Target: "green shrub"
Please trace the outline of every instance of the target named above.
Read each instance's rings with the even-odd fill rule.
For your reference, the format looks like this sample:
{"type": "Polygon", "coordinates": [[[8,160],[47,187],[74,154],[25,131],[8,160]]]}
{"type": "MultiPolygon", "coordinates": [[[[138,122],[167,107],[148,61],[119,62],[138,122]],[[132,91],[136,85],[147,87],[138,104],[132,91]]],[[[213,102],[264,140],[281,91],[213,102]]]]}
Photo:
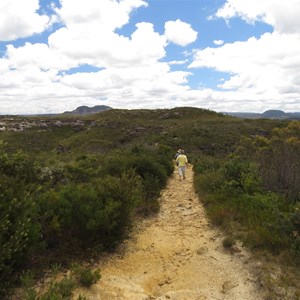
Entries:
{"type": "Polygon", "coordinates": [[[95,178],[99,177],[99,171],[97,159],[95,156],[82,155],[78,157],[77,156],[76,160],[66,165],[66,171],[68,175],[68,178],[70,182],[79,183],[88,182],[95,178]]]}
{"type": "Polygon", "coordinates": [[[2,150],[4,144],[0,143],[0,174],[6,175],[10,177],[14,177],[20,181],[27,183],[36,181],[37,177],[37,170],[34,164],[30,158],[21,151],[9,154],[2,150]]]}
{"type": "Polygon", "coordinates": [[[65,181],[64,185],[58,184],[39,196],[39,214],[43,229],[43,236],[49,246],[54,245],[58,246],[64,236],[72,237],[81,243],[85,240],[100,241],[105,244],[109,244],[121,237],[130,226],[133,213],[139,211],[148,214],[158,211],[159,207],[158,199],[161,189],[165,186],[167,179],[167,174],[173,172],[171,160],[167,161],[164,154],[138,147],[136,150],[120,152],[116,151],[106,158],[82,157],[76,161],[75,166],[79,164],[81,168],[63,167],[65,181]],[[97,160],[103,163],[93,171],[92,166],[97,160]],[[137,150],[142,155],[138,157],[134,154],[137,150]]]}
{"type": "Polygon", "coordinates": [[[298,163],[300,160],[300,144],[299,137],[300,121],[290,121],[292,122],[287,122],[280,128],[273,129],[271,135],[262,137],[258,135],[254,137],[241,139],[239,146],[236,151],[242,158],[256,162],[259,166],[259,171],[262,178],[264,186],[271,191],[282,194],[292,203],[299,201],[300,191],[300,164],[298,163]]]}
{"type": "Polygon", "coordinates": [[[47,291],[40,296],[33,299],[31,300],[67,300],[71,298],[72,294],[73,291],[76,286],[76,282],[73,280],[69,278],[65,278],[58,282],[52,282],[49,287],[47,291]]]}
{"type": "Polygon", "coordinates": [[[127,155],[123,155],[119,153],[115,153],[107,156],[103,163],[101,167],[102,171],[102,173],[106,175],[117,176],[119,177],[124,172],[128,169],[127,163],[128,159],[127,155]]]}
{"type": "Polygon", "coordinates": [[[23,263],[27,256],[34,248],[38,244],[40,227],[36,219],[37,219],[35,202],[25,188],[23,184],[11,178],[1,175],[0,192],[0,274],[0,294],[4,292],[4,286],[8,285],[11,276],[14,270],[22,263],[23,263]]]}
{"type": "MultiPolygon", "coordinates": [[[[38,296],[37,298],[37,293],[33,288],[30,288],[26,289],[26,290],[24,294],[24,299],[27,300],[39,300],[38,296]]],[[[55,300],[54,298],[53,300],[55,300]]]]}
{"type": "MultiPolygon", "coordinates": [[[[97,155],[82,154],[76,158],[76,153],[65,155],[60,155],[60,161],[55,157],[51,157],[44,163],[35,164],[34,160],[21,152],[9,154],[2,150],[4,145],[0,145],[0,245],[0,293],[15,279],[12,275],[30,254],[34,255],[37,247],[44,245],[50,250],[55,247],[62,250],[72,246],[92,246],[94,242],[103,246],[112,247],[123,238],[126,232],[132,224],[132,216],[139,211],[148,214],[159,211],[158,198],[161,190],[166,184],[168,175],[172,174],[174,167],[165,150],[141,147],[97,155]]],[[[56,288],[52,288],[44,297],[48,299],[60,299],[56,288]]],[[[34,299],[35,295],[34,290],[28,289],[28,297],[34,299]]]]}
{"type": "Polygon", "coordinates": [[[149,215],[153,213],[157,213],[159,210],[159,204],[158,199],[160,195],[161,187],[160,189],[161,184],[159,182],[158,178],[151,176],[146,176],[143,181],[143,200],[140,204],[139,207],[139,211],[145,215],[149,215]]]}
{"type": "Polygon", "coordinates": [[[34,165],[27,156],[20,152],[9,154],[3,151],[3,143],[0,142],[0,246],[0,296],[4,293],[10,282],[13,275],[14,270],[20,266],[26,259],[28,255],[35,247],[38,244],[40,227],[37,221],[37,213],[35,200],[33,196],[33,191],[39,187],[33,185],[33,182],[36,178],[34,165]]]}
{"type": "Polygon", "coordinates": [[[158,155],[159,157],[158,161],[160,165],[162,165],[166,171],[168,176],[172,175],[174,171],[174,164],[172,159],[173,157],[173,148],[164,145],[160,145],[158,151],[158,153],[156,154],[156,152],[155,151],[154,156],[155,154],[158,155]]]}
{"type": "Polygon", "coordinates": [[[224,248],[230,248],[235,244],[235,240],[231,237],[226,237],[223,241],[222,243],[224,248]]]}
{"type": "Polygon", "coordinates": [[[248,230],[248,231],[245,242],[249,244],[251,246],[255,248],[261,248],[268,249],[275,253],[276,253],[286,246],[284,237],[270,230],[270,228],[258,224],[251,229],[248,230]]]}
{"type": "Polygon", "coordinates": [[[294,254],[299,256],[300,254],[300,237],[298,236],[292,241],[291,246],[291,250],[292,250],[294,254]]]}
{"type": "Polygon", "coordinates": [[[142,183],[140,177],[136,175],[135,171],[129,169],[127,172],[122,174],[121,178],[116,178],[108,176],[96,182],[97,186],[96,191],[97,191],[98,199],[101,200],[104,205],[104,211],[100,213],[100,219],[104,220],[103,226],[106,233],[113,236],[118,237],[122,236],[123,234],[131,224],[132,216],[138,206],[142,200],[142,183]]]}
{"type": "Polygon", "coordinates": [[[36,300],[37,298],[37,293],[34,288],[35,281],[34,280],[34,275],[32,271],[30,270],[25,271],[27,272],[22,272],[19,279],[20,279],[21,285],[24,290],[24,296],[25,300],[36,300]]]}
{"type": "Polygon", "coordinates": [[[225,162],[224,166],[222,168],[222,172],[224,176],[224,185],[223,189],[230,194],[235,193],[245,193],[252,194],[261,191],[261,180],[259,174],[258,169],[256,164],[241,160],[238,158],[234,158],[225,162]]]}
{"type": "Polygon", "coordinates": [[[282,197],[277,194],[269,192],[263,189],[258,169],[256,164],[242,160],[238,157],[231,155],[218,170],[206,168],[198,168],[199,175],[195,175],[195,188],[206,205],[208,214],[214,224],[225,227],[229,230],[229,224],[235,224],[235,229],[248,244],[256,248],[264,248],[273,252],[277,252],[286,249],[291,249],[296,254],[298,250],[298,238],[300,234],[300,213],[285,201],[282,197]]]}
{"type": "Polygon", "coordinates": [[[213,193],[220,189],[222,184],[223,184],[223,177],[220,171],[212,171],[205,174],[196,175],[194,180],[194,184],[196,191],[200,194],[202,193],[206,194],[213,193]]]}
{"type": "Polygon", "coordinates": [[[220,163],[219,159],[217,159],[211,156],[204,155],[200,157],[196,157],[194,165],[194,169],[193,169],[196,175],[199,174],[205,174],[216,171],[220,168],[220,163]]]}
{"type": "Polygon", "coordinates": [[[52,288],[53,288],[54,291],[58,291],[56,292],[61,295],[63,298],[67,298],[71,296],[72,294],[73,289],[75,288],[76,284],[73,279],[67,278],[65,278],[60,281],[61,282],[55,283],[54,283],[52,288]]]}
{"type": "Polygon", "coordinates": [[[157,177],[164,182],[165,178],[161,173],[166,173],[167,176],[171,175],[174,171],[174,167],[170,156],[166,155],[164,151],[159,150],[159,151],[146,150],[141,146],[135,146],[130,150],[120,151],[116,151],[106,156],[101,166],[102,173],[107,174],[113,176],[120,176],[122,173],[131,168],[135,169],[137,173],[143,177],[147,174],[152,175],[157,177]]]}
{"type": "Polygon", "coordinates": [[[300,212],[299,208],[300,206],[300,202],[293,207],[293,208],[291,212],[289,213],[281,224],[280,228],[281,232],[290,238],[291,248],[292,251],[294,255],[296,255],[300,257],[300,212]]]}
{"type": "Polygon", "coordinates": [[[158,178],[151,175],[146,174],[143,181],[143,186],[144,198],[146,202],[157,200],[157,199],[160,195],[161,187],[161,183],[160,183],[158,178]]]}
{"type": "Polygon", "coordinates": [[[34,276],[32,271],[30,270],[25,271],[27,272],[22,272],[20,276],[20,280],[23,287],[27,288],[31,288],[34,284],[34,276]]]}
{"type": "Polygon", "coordinates": [[[130,225],[132,215],[142,199],[142,184],[140,179],[134,172],[130,170],[119,178],[108,176],[96,180],[92,183],[88,184],[67,185],[61,188],[57,192],[49,191],[45,196],[40,199],[41,214],[44,215],[43,224],[43,232],[48,234],[45,239],[53,240],[53,234],[56,234],[57,242],[64,236],[71,236],[80,241],[94,241],[98,240],[104,243],[110,243],[114,240],[120,238],[130,225]]]}
{"type": "Polygon", "coordinates": [[[90,269],[84,269],[80,272],[79,279],[80,284],[84,286],[85,287],[89,287],[94,284],[101,278],[100,271],[98,270],[93,271],[90,269]]]}
{"type": "Polygon", "coordinates": [[[239,212],[240,216],[240,222],[244,224],[254,224],[252,223],[267,224],[265,225],[272,224],[279,218],[280,200],[276,194],[270,193],[264,193],[262,194],[257,194],[253,195],[245,194],[233,198],[229,200],[229,203],[232,208],[239,212]]]}
{"type": "Polygon", "coordinates": [[[220,226],[225,226],[226,223],[230,222],[230,221],[233,217],[234,214],[232,210],[228,207],[224,205],[220,204],[215,204],[217,205],[209,206],[207,209],[208,214],[214,224],[220,226]]]}
{"type": "Polygon", "coordinates": [[[139,157],[135,157],[131,159],[129,163],[129,167],[133,168],[137,173],[139,175],[144,179],[150,176],[156,177],[157,178],[160,185],[160,188],[164,187],[167,181],[168,176],[167,175],[167,171],[160,165],[158,161],[156,161],[155,157],[141,156],[139,157]]]}
{"type": "Polygon", "coordinates": [[[46,190],[49,186],[53,187],[59,184],[66,184],[68,181],[67,175],[67,171],[64,166],[63,164],[56,164],[56,165],[40,167],[40,175],[39,180],[43,186],[45,186],[46,190]]]}
{"type": "Polygon", "coordinates": [[[168,158],[170,157],[161,157],[158,159],[158,163],[162,166],[165,171],[167,175],[168,176],[172,175],[174,171],[175,168],[174,165],[173,161],[168,158]]]}

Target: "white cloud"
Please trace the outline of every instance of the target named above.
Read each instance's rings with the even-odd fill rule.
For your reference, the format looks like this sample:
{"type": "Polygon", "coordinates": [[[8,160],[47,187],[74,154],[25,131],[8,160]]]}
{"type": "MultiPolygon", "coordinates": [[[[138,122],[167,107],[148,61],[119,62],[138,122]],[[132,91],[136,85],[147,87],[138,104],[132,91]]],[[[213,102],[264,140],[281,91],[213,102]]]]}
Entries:
{"type": "Polygon", "coordinates": [[[6,63],[9,67],[17,69],[20,71],[24,68],[31,66],[37,66],[43,70],[48,70],[50,69],[56,72],[60,70],[68,69],[77,66],[77,62],[70,58],[62,54],[58,51],[56,51],[48,47],[48,45],[41,43],[32,44],[27,42],[24,46],[16,48],[12,45],[7,45],[6,58],[6,63]]]}
{"type": "Polygon", "coordinates": [[[217,12],[216,16],[224,18],[228,21],[234,17],[238,17],[250,23],[258,21],[266,23],[274,27],[274,32],[264,34],[258,38],[251,37],[246,41],[229,43],[217,48],[208,48],[195,51],[193,61],[189,68],[209,68],[230,74],[229,79],[223,80],[219,87],[223,90],[211,92],[211,99],[219,99],[223,104],[215,104],[217,106],[226,108],[226,102],[229,106],[237,103],[236,111],[249,110],[249,107],[253,107],[253,111],[278,107],[279,102],[282,109],[299,111],[300,95],[300,35],[298,29],[300,25],[300,20],[296,12],[300,12],[300,0],[293,0],[284,2],[276,0],[250,1],[228,0],[222,8],[217,12]]]}
{"type": "Polygon", "coordinates": [[[212,68],[218,71],[231,74],[230,79],[224,82],[220,87],[227,89],[235,89],[241,91],[245,91],[257,94],[274,95],[281,95],[283,90],[287,91],[295,89],[300,67],[300,42],[299,35],[293,34],[286,34],[266,33],[260,39],[252,38],[245,42],[237,42],[217,48],[208,48],[195,52],[194,60],[190,66],[191,68],[200,67],[212,68]]]}
{"type": "Polygon", "coordinates": [[[66,25],[50,34],[47,44],[35,44],[27,43],[20,48],[8,44],[5,57],[0,60],[0,87],[2,92],[0,96],[1,103],[14,99],[19,105],[11,106],[9,114],[19,112],[22,100],[26,102],[21,111],[25,113],[37,112],[42,113],[59,111],[64,104],[64,110],[74,108],[84,101],[88,105],[99,104],[99,99],[109,98],[118,103],[122,101],[136,102],[145,101],[153,104],[156,100],[161,103],[161,95],[186,89],[184,85],[189,72],[171,72],[167,63],[160,63],[159,60],[165,56],[166,37],[154,31],[153,24],[144,22],[136,24],[136,30],[128,37],[117,34],[114,30],[128,23],[130,13],[140,6],[146,6],[145,1],[135,0],[113,1],[108,0],[98,1],[77,1],[61,0],[62,7],[55,9],[60,19],[66,25]],[[85,64],[101,67],[105,69],[94,73],[80,73],[69,75],[64,71],[85,64]],[[53,105],[56,98],[58,105],[53,105]]]}
{"type": "Polygon", "coordinates": [[[197,38],[197,32],[192,29],[191,25],[178,19],[175,21],[169,21],[165,23],[165,35],[169,41],[181,46],[186,46],[191,43],[195,41],[197,38]]]}
{"type": "Polygon", "coordinates": [[[223,7],[219,9],[216,15],[217,17],[221,17],[227,20],[231,18],[236,16],[241,18],[251,23],[253,22],[260,21],[264,22],[274,27],[275,31],[283,33],[299,33],[300,21],[299,15],[300,9],[300,0],[290,0],[286,1],[276,0],[262,0],[264,1],[256,0],[246,0],[242,1],[238,0],[228,0],[223,7]]]}
{"type": "Polygon", "coordinates": [[[168,64],[171,65],[182,65],[188,62],[188,60],[186,59],[184,60],[179,60],[169,61],[168,64]]]}
{"type": "MultiPolygon", "coordinates": [[[[218,11],[217,16],[228,20],[232,17],[239,17],[249,22],[262,21],[274,26],[274,32],[244,41],[225,44],[220,40],[214,40],[216,47],[191,51],[194,55],[190,68],[211,68],[217,71],[228,73],[230,77],[220,81],[219,90],[204,88],[192,90],[188,85],[188,77],[193,73],[185,71],[172,71],[171,65],[185,65],[188,60],[170,60],[166,56],[166,48],[169,42],[184,46],[188,45],[197,39],[197,34],[188,23],[179,20],[165,22],[165,34],[159,34],[151,23],[139,22],[130,36],[120,35],[118,30],[128,23],[135,9],[148,6],[146,2],[141,0],[123,0],[118,1],[104,0],[89,0],[83,1],[61,0],[61,8],[55,8],[57,19],[65,25],[49,35],[48,44],[26,42],[24,46],[8,45],[5,55],[0,60],[0,113],[40,113],[59,112],[72,109],[83,104],[92,106],[100,103],[122,108],[151,108],[177,106],[195,106],[225,111],[233,110],[240,111],[254,110],[259,111],[277,107],[279,102],[283,111],[299,110],[300,94],[300,37],[295,28],[300,27],[294,11],[299,11],[298,6],[300,0],[292,0],[293,9],[277,0],[259,2],[247,0],[239,1],[230,0],[218,11]],[[82,65],[89,65],[101,69],[90,73],[69,74],[68,70],[82,65]]],[[[0,35],[1,39],[12,39],[44,30],[55,17],[39,16],[36,12],[38,1],[0,0],[0,35]],[[7,19],[1,17],[1,13],[7,9],[3,4],[18,3],[22,7],[23,2],[32,3],[22,13],[22,26],[11,29],[7,19]]],[[[12,17],[12,10],[7,10],[7,15],[12,17]]]]}
{"type": "Polygon", "coordinates": [[[140,0],[125,0],[121,1],[101,0],[89,0],[83,1],[61,0],[61,8],[57,8],[56,11],[60,19],[66,25],[49,36],[49,47],[69,59],[76,61],[77,65],[84,64],[89,64],[101,67],[106,67],[114,65],[130,65],[133,63],[150,64],[165,56],[166,38],[155,32],[152,24],[144,22],[136,25],[137,29],[132,34],[130,38],[117,34],[115,30],[125,25],[129,22],[130,14],[139,7],[143,6],[147,6],[147,2],[140,0]]]}
{"type": "Polygon", "coordinates": [[[139,7],[148,5],[145,1],[139,0],[124,0],[120,1],[102,0],[87,0],[83,1],[65,0],[61,0],[61,8],[57,8],[56,11],[63,23],[69,28],[75,27],[77,29],[88,24],[99,27],[105,27],[106,30],[112,31],[128,23],[130,14],[133,10],[139,7]]]}
{"type": "Polygon", "coordinates": [[[106,98],[111,99],[110,105],[117,104],[117,107],[129,107],[133,108],[137,106],[144,107],[153,107],[162,105],[162,99],[167,99],[188,89],[182,84],[186,83],[186,79],[189,73],[180,71],[171,72],[167,63],[157,63],[150,66],[140,66],[136,65],[124,68],[113,67],[93,73],[80,73],[64,76],[60,82],[68,87],[84,91],[87,97],[106,98]]]}
{"type": "Polygon", "coordinates": [[[2,92],[0,96],[1,108],[5,107],[6,103],[13,99],[15,105],[11,107],[9,113],[45,113],[71,110],[83,103],[86,105],[94,105],[99,104],[99,99],[111,99],[107,104],[116,107],[132,108],[141,107],[147,108],[156,107],[168,107],[169,103],[167,99],[175,99],[188,90],[186,84],[189,73],[181,71],[171,72],[168,64],[158,62],[151,65],[135,65],[124,67],[112,67],[91,73],[82,73],[57,75],[53,70],[48,70],[44,71],[30,63],[22,65],[21,71],[9,66],[8,60],[4,61],[0,61],[0,66],[2,66],[0,77],[0,87],[2,92]]]}
{"type": "Polygon", "coordinates": [[[14,40],[20,38],[28,37],[34,34],[43,32],[50,24],[51,21],[49,16],[45,15],[40,15],[36,12],[39,8],[39,0],[28,0],[24,1],[16,0],[1,0],[0,5],[0,41],[9,41],[14,40]]]}
{"type": "Polygon", "coordinates": [[[132,33],[131,38],[124,37],[104,28],[96,28],[87,25],[77,30],[73,28],[62,28],[58,30],[49,37],[49,47],[53,50],[69,59],[73,59],[77,64],[90,64],[100,67],[104,67],[120,65],[126,66],[134,63],[143,64],[151,64],[164,57],[165,53],[166,39],[155,32],[152,24],[148,23],[140,23],[136,25],[137,29],[132,33]]]}
{"type": "Polygon", "coordinates": [[[224,41],[222,40],[214,40],[213,42],[214,44],[219,46],[224,44],[224,41]]]}

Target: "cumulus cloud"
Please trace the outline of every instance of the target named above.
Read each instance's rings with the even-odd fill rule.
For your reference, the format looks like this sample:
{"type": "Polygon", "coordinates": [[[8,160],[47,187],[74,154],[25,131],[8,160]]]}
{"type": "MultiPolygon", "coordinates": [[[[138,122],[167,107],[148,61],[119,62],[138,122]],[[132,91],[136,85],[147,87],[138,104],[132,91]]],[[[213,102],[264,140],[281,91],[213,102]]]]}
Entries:
{"type": "Polygon", "coordinates": [[[25,1],[15,0],[1,0],[0,5],[0,41],[11,41],[20,38],[28,37],[34,34],[43,32],[51,23],[51,18],[46,15],[41,15],[36,12],[39,8],[39,0],[29,0],[25,1]]]}
{"type": "Polygon", "coordinates": [[[184,60],[179,60],[169,61],[168,64],[171,65],[182,65],[188,62],[188,60],[186,59],[184,60]]]}
{"type": "MultiPolygon", "coordinates": [[[[195,106],[225,111],[233,110],[246,111],[252,106],[257,111],[274,108],[280,101],[283,110],[299,110],[300,92],[300,36],[297,30],[300,26],[297,14],[300,0],[290,0],[288,5],[277,0],[251,1],[228,0],[218,11],[215,16],[229,20],[236,16],[250,23],[264,22],[274,27],[274,32],[240,42],[225,43],[221,40],[212,41],[217,47],[190,50],[194,58],[187,71],[183,68],[187,60],[169,60],[166,56],[166,47],[170,42],[184,47],[196,41],[197,33],[189,24],[179,20],[166,22],[164,34],[157,33],[153,24],[146,22],[137,23],[131,33],[126,36],[119,33],[119,29],[129,23],[131,15],[136,9],[148,6],[145,0],[88,0],[84,1],[60,0],[60,7],[53,7],[56,19],[63,25],[49,33],[48,43],[26,43],[22,46],[8,45],[5,54],[0,59],[0,113],[46,113],[70,110],[82,104],[93,106],[102,103],[115,107],[126,108],[151,108],[177,106],[195,106]],[[191,89],[188,84],[188,79],[194,68],[208,68],[229,74],[220,84],[217,90],[207,88],[191,89]],[[83,73],[80,66],[90,66],[93,71],[83,73]]],[[[0,39],[6,41],[28,36],[45,30],[55,17],[38,15],[38,0],[0,0],[0,39]],[[19,20],[15,27],[13,20],[19,20]],[[13,7],[18,3],[16,12],[13,7]]]]}
{"type": "Polygon", "coordinates": [[[85,1],[61,0],[61,7],[56,9],[59,19],[66,25],[50,35],[48,41],[49,47],[53,50],[69,59],[73,59],[78,65],[83,64],[89,64],[101,67],[132,64],[133,63],[150,64],[165,56],[165,52],[166,38],[155,32],[152,24],[144,22],[136,24],[136,29],[132,34],[130,38],[117,34],[115,30],[125,25],[129,22],[130,14],[139,7],[144,6],[148,6],[146,2],[139,0],[125,0],[121,1],[101,0],[89,0],[85,1]]]}
{"type": "Polygon", "coordinates": [[[253,37],[243,42],[238,41],[233,43],[224,44],[217,48],[208,48],[195,51],[193,61],[189,67],[192,68],[210,68],[214,70],[227,73],[230,75],[229,79],[223,81],[219,86],[222,90],[213,92],[211,96],[216,99],[222,97],[230,102],[235,100],[239,103],[237,110],[242,110],[247,108],[252,100],[252,105],[257,111],[264,106],[264,109],[276,107],[276,103],[281,102],[282,108],[289,109],[299,110],[300,90],[300,83],[298,79],[300,74],[300,36],[298,30],[295,29],[300,27],[300,20],[295,12],[300,11],[300,0],[293,0],[284,3],[276,0],[254,1],[249,1],[227,0],[224,6],[218,10],[216,16],[229,20],[234,17],[238,17],[250,23],[258,22],[264,22],[274,27],[273,33],[266,33],[257,38],[253,37]]]}
{"type": "Polygon", "coordinates": [[[224,44],[224,41],[222,40],[214,40],[213,42],[214,44],[219,46],[224,44]]]}
{"type": "Polygon", "coordinates": [[[139,96],[145,97],[147,93],[151,99],[151,95],[155,95],[156,91],[160,91],[158,96],[163,97],[179,90],[186,89],[182,86],[178,86],[178,84],[186,83],[186,78],[189,73],[180,71],[174,72],[169,72],[169,66],[165,63],[158,63],[151,66],[134,66],[127,68],[114,68],[114,67],[93,73],[82,73],[72,74],[64,77],[61,82],[68,86],[73,87],[94,93],[98,93],[114,98],[118,97],[121,95],[127,98],[126,94],[129,90],[131,91],[130,96],[140,101],[139,96]]]}
{"type": "Polygon", "coordinates": [[[16,104],[11,109],[10,113],[17,113],[21,111],[24,113],[40,113],[55,112],[71,110],[83,103],[86,105],[94,105],[99,104],[99,100],[110,99],[108,105],[121,108],[134,108],[141,107],[148,108],[169,106],[167,99],[177,99],[189,89],[185,84],[190,73],[181,71],[170,72],[170,69],[167,63],[157,63],[150,66],[134,66],[125,68],[113,67],[101,70],[97,72],[59,75],[54,74],[49,71],[42,71],[38,68],[27,67],[20,72],[13,70],[7,70],[4,74],[0,74],[0,87],[3,92],[0,97],[1,105],[1,109],[12,98],[16,104]],[[41,103],[41,99],[45,99],[44,103],[41,103]]]}
{"type": "Polygon", "coordinates": [[[15,47],[12,45],[7,45],[6,57],[5,61],[10,67],[21,71],[22,69],[32,65],[37,66],[42,70],[52,70],[55,72],[62,70],[72,68],[78,64],[71,58],[69,58],[61,53],[50,48],[47,44],[39,43],[34,44],[26,42],[24,46],[20,47],[15,47]]]}
{"type": "Polygon", "coordinates": [[[291,0],[287,1],[275,0],[253,1],[249,0],[244,1],[236,0],[227,0],[223,7],[218,10],[216,16],[228,20],[234,17],[239,17],[248,22],[251,23],[258,21],[264,22],[274,27],[275,31],[283,33],[299,33],[300,21],[299,15],[300,7],[300,0],[291,0]]]}
{"type": "Polygon", "coordinates": [[[87,25],[77,30],[70,28],[62,28],[58,30],[49,37],[49,45],[52,50],[57,52],[69,59],[73,59],[75,64],[89,64],[101,67],[106,67],[116,65],[121,65],[125,66],[133,63],[150,64],[165,56],[165,52],[166,38],[155,32],[152,24],[148,23],[140,23],[136,25],[137,29],[132,34],[130,38],[119,35],[112,31],[109,31],[105,28],[97,28],[87,25]]]}
{"type": "Polygon", "coordinates": [[[83,1],[65,0],[60,0],[61,7],[56,9],[56,11],[61,20],[66,26],[68,28],[74,27],[79,28],[86,25],[92,25],[99,27],[105,27],[106,30],[111,31],[121,27],[129,22],[130,13],[135,9],[139,7],[148,5],[145,1],[139,0],[125,0],[121,1],[101,0],[87,0],[83,1]]]}
{"type": "Polygon", "coordinates": [[[287,92],[295,89],[300,67],[300,47],[299,36],[294,34],[284,34],[266,33],[258,39],[252,38],[245,42],[237,42],[224,45],[218,48],[207,48],[203,50],[199,50],[195,53],[194,60],[190,65],[191,68],[200,67],[211,68],[221,72],[225,72],[231,74],[230,79],[224,82],[220,87],[226,89],[232,89],[254,93],[261,95],[263,94],[270,95],[282,94],[284,90],[287,92]]]}
{"type": "Polygon", "coordinates": [[[153,24],[145,22],[136,24],[136,29],[128,38],[119,34],[114,31],[127,24],[132,11],[141,6],[147,6],[144,1],[135,0],[113,1],[108,0],[98,1],[78,1],[62,0],[60,8],[55,8],[58,18],[65,25],[49,35],[48,44],[38,43],[34,44],[28,43],[20,47],[8,45],[5,57],[0,59],[0,86],[2,93],[0,97],[1,104],[9,103],[10,99],[14,99],[16,105],[10,108],[10,113],[16,113],[20,111],[24,113],[43,113],[56,112],[73,109],[80,104],[93,105],[99,104],[99,99],[111,99],[109,105],[120,107],[129,107],[162,105],[162,98],[172,97],[177,93],[187,90],[187,78],[190,73],[181,71],[171,71],[168,63],[161,63],[160,59],[164,58],[167,41],[165,36],[155,32],[153,24]],[[98,72],[69,74],[68,70],[82,65],[87,65],[100,68],[98,72]],[[21,101],[26,101],[23,107],[21,101]]]}
{"type": "Polygon", "coordinates": [[[175,21],[169,21],[165,23],[165,35],[169,41],[181,46],[186,46],[191,43],[195,41],[197,38],[197,32],[192,29],[191,25],[178,19],[175,21]]]}

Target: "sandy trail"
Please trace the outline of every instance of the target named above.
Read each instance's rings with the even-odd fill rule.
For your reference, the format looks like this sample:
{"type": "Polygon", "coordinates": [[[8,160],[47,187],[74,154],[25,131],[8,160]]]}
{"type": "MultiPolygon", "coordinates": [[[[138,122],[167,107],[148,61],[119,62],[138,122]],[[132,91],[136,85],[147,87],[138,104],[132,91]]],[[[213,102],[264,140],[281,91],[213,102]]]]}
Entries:
{"type": "Polygon", "coordinates": [[[263,299],[255,284],[250,268],[248,255],[242,248],[240,253],[232,254],[225,251],[222,245],[223,235],[217,230],[211,227],[200,202],[193,188],[193,170],[188,169],[186,180],[180,181],[176,173],[169,179],[168,184],[161,197],[161,209],[158,215],[146,220],[139,224],[134,233],[133,238],[127,241],[124,253],[115,254],[100,263],[102,277],[99,282],[87,290],[79,290],[76,295],[80,294],[89,299],[111,300],[116,299],[181,299],[193,300],[212,299],[263,299]]]}

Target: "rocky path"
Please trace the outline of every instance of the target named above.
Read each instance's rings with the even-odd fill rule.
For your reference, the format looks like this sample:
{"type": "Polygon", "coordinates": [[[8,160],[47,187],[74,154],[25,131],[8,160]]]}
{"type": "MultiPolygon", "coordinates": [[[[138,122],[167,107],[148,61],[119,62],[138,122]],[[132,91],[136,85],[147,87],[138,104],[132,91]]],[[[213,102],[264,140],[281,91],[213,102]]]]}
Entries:
{"type": "Polygon", "coordinates": [[[161,198],[161,209],[158,215],[142,222],[135,231],[132,238],[126,244],[126,248],[122,253],[114,254],[103,261],[99,266],[102,276],[99,282],[87,290],[79,290],[74,299],[80,294],[88,299],[103,300],[126,299],[130,300],[145,299],[176,299],[180,300],[225,299],[242,300],[263,299],[255,284],[251,270],[248,254],[242,248],[239,253],[231,254],[224,249],[222,245],[223,235],[217,230],[211,227],[200,202],[193,188],[193,170],[188,169],[186,181],[179,181],[176,172],[170,179],[166,188],[163,192],[161,198]]]}

